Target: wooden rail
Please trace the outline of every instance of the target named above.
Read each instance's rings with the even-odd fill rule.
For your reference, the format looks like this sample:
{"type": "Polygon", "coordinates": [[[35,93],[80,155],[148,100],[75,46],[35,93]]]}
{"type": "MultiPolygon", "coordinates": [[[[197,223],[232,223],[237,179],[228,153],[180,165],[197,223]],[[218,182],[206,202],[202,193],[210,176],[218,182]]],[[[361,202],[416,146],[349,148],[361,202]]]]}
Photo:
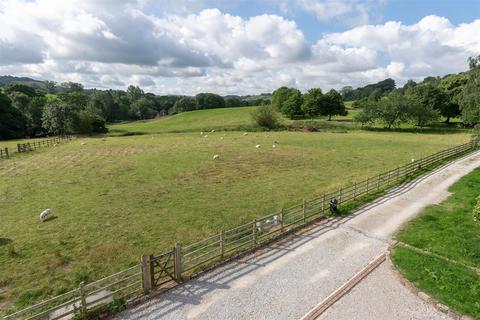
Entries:
{"type": "Polygon", "coordinates": [[[9,153],[9,149],[7,148],[2,148],[4,149],[0,149],[0,158],[8,158],[10,157],[9,153]]]}
{"type": "Polygon", "coordinates": [[[87,319],[87,313],[93,309],[101,307],[111,302],[113,298],[122,298],[130,300],[156,289],[168,288],[234,257],[251,251],[284,235],[300,228],[320,218],[330,215],[330,201],[336,199],[339,206],[351,203],[361,197],[387,189],[422,171],[466,153],[477,149],[476,143],[471,142],[441,151],[424,158],[356,183],[350,184],[335,191],[323,194],[316,198],[259,218],[228,230],[222,230],[216,234],[197,242],[186,245],[177,244],[170,250],[158,255],[143,255],[139,264],[97,281],[85,285],[81,284],[79,288],[6,316],[4,320],[21,319],[57,319],[74,314],[83,319],[87,319]]]}
{"type": "Polygon", "coordinates": [[[50,147],[55,146],[63,142],[69,141],[72,139],[71,136],[62,136],[60,137],[56,137],[51,139],[41,140],[35,140],[31,142],[17,144],[17,152],[19,153],[33,151],[40,148],[50,147]]]}

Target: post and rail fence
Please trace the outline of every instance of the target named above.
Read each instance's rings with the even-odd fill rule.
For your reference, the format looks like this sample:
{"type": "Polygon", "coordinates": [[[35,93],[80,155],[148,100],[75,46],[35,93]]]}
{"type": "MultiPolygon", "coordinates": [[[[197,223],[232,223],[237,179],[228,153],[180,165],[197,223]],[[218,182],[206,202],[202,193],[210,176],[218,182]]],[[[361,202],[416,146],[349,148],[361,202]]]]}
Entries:
{"type": "Polygon", "coordinates": [[[63,136],[57,137],[50,139],[41,140],[24,143],[17,144],[17,152],[19,153],[33,151],[37,149],[42,148],[56,146],[61,143],[64,142],[69,141],[73,138],[72,137],[67,135],[68,136],[63,136]]]}
{"type": "Polygon", "coordinates": [[[63,143],[72,140],[72,136],[65,135],[65,136],[56,137],[49,139],[38,140],[34,140],[29,142],[22,143],[18,143],[15,151],[11,151],[8,147],[0,148],[0,159],[7,159],[11,157],[13,152],[22,153],[33,151],[42,148],[56,146],[61,143],[63,143]]]}
{"type": "Polygon", "coordinates": [[[8,158],[10,157],[9,153],[9,149],[6,147],[2,149],[0,149],[0,158],[8,158]]]}
{"type": "Polygon", "coordinates": [[[329,215],[331,201],[336,199],[339,206],[352,202],[363,196],[383,191],[429,168],[477,149],[477,143],[473,141],[467,143],[437,152],[429,156],[359,182],[354,183],[329,193],[325,193],[316,198],[259,218],[227,230],[222,230],[216,234],[197,242],[185,245],[177,244],[168,251],[157,255],[150,254],[142,256],[139,264],[92,283],[82,285],[78,288],[30,307],[6,316],[4,320],[21,319],[60,319],[68,315],[76,314],[86,319],[86,313],[110,303],[114,298],[132,301],[155,290],[171,288],[177,284],[242,254],[250,252],[283,236],[329,215]]]}

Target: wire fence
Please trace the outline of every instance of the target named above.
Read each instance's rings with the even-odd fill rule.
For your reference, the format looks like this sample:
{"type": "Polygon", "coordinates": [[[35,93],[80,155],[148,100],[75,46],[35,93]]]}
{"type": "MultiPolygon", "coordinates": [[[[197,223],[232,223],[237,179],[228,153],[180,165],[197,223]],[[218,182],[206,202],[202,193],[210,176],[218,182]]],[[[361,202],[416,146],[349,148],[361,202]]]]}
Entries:
{"type": "Polygon", "coordinates": [[[227,230],[222,230],[218,233],[200,241],[185,245],[177,244],[169,251],[156,255],[143,255],[139,264],[92,283],[82,284],[76,289],[38,304],[6,316],[4,320],[19,319],[58,319],[76,314],[80,319],[86,319],[88,313],[103,308],[115,299],[124,299],[128,302],[148,293],[153,290],[167,289],[239,255],[247,253],[275,240],[316,220],[327,217],[331,214],[331,204],[335,203],[340,207],[370,195],[375,195],[409,178],[444,162],[477,149],[476,143],[472,141],[436,153],[424,158],[364,180],[322,195],[316,198],[262,217],[227,230]]]}

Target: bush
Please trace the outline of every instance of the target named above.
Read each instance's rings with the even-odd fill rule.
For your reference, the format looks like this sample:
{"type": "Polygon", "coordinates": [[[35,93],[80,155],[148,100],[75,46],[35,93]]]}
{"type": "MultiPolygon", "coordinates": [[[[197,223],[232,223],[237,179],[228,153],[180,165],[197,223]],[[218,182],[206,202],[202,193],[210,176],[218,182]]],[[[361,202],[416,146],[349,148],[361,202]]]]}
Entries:
{"type": "Polygon", "coordinates": [[[259,107],[251,112],[251,116],[254,123],[262,128],[271,129],[277,128],[279,124],[279,119],[278,114],[275,110],[273,106],[269,105],[265,105],[259,107]]]}
{"type": "Polygon", "coordinates": [[[480,195],[478,198],[477,196],[477,201],[473,211],[473,217],[474,221],[480,222],[480,195]]]}

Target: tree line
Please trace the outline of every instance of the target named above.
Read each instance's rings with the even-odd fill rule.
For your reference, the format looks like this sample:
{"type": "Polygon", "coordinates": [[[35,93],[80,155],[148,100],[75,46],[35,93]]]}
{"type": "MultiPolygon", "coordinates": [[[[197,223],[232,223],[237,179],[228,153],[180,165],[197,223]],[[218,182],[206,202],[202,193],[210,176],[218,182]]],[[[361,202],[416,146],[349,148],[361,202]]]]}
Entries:
{"type": "Polygon", "coordinates": [[[333,89],[324,94],[320,88],[313,88],[303,95],[298,89],[285,87],[281,87],[272,93],[272,98],[271,102],[272,106],[289,118],[292,119],[304,117],[313,118],[317,116],[327,116],[330,121],[331,117],[337,115],[346,115],[347,111],[342,97],[340,93],[333,89]]]}
{"type": "Polygon", "coordinates": [[[377,91],[373,91],[368,98],[364,98],[356,101],[353,106],[363,109],[354,119],[364,125],[382,124],[388,129],[404,123],[410,123],[420,127],[428,126],[443,117],[446,123],[450,122],[451,118],[461,117],[463,124],[467,126],[474,126],[480,123],[480,56],[469,58],[470,71],[462,73],[449,75],[442,78],[436,77],[427,77],[419,84],[410,79],[402,88],[396,89],[383,96],[377,91]]]}
{"type": "Polygon", "coordinates": [[[139,86],[129,86],[126,91],[120,90],[107,90],[85,89],[81,83],[67,82],[58,85],[50,81],[44,81],[44,91],[25,84],[13,83],[0,89],[0,139],[7,139],[44,136],[49,134],[60,135],[75,133],[84,134],[107,132],[106,123],[118,121],[133,120],[143,120],[187,111],[213,108],[236,107],[269,103],[268,97],[249,97],[245,99],[232,96],[225,98],[213,93],[200,93],[193,97],[179,96],[161,96],[150,93],[145,93],[139,86]]]}

